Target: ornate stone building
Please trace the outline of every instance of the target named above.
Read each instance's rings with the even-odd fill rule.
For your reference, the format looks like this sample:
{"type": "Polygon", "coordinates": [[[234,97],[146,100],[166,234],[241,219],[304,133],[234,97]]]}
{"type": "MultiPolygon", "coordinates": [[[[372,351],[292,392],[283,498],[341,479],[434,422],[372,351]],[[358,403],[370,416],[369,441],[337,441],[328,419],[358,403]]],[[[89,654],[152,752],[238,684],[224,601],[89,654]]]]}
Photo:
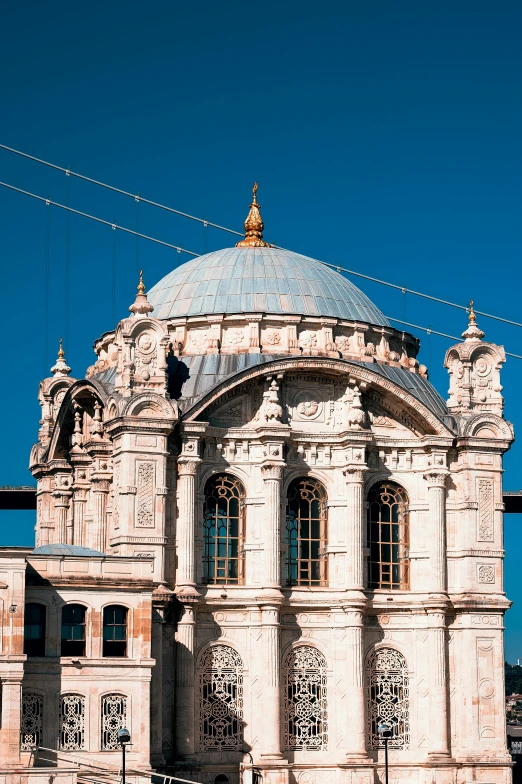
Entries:
{"type": "Polygon", "coordinates": [[[0,669],[3,694],[1,748],[3,771],[29,764],[34,745],[58,751],[62,767],[70,755],[105,766],[118,765],[117,728],[127,724],[134,742],[127,755],[132,769],[160,769],[206,784],[259,780],[276,784],[372,784],[383,779],[383,745],[377,724],[390,724],[390,781],[501,784],[510,780],[510,758],[506,750],[503,683],[503,615],[509,604],[503,591],[502,458],[514,436],[504,417],[500,380],[504,349],[484,341],[472,308],[462,342],[448,350],[445,360],[451,382],[446,404],[428,381],[427,369],[417,361],[418,340],[394,329],[366,296],[338,273],[315,260],[267,245],[255,192],[241,243],[178,266],[146,294],[142,280],[130,315],[95,342],[96,361],[82,380],[72,378],[61,348],[51,377],[40,383],[41,424],[30,467],[39,484],[35,550],[3,549],[0,560],[3,630],[0,669]]]}

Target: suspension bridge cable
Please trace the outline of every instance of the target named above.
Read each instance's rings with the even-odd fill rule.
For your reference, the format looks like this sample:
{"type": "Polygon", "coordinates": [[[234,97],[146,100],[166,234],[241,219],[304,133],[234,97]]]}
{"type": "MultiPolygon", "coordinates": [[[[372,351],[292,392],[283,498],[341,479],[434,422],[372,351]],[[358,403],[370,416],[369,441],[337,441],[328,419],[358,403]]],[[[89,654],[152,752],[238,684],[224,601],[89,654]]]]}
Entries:
{"type": "MultiPolygon", "coordinates": [[[[71,176],[131,198],[136,199],[136,194],[124,190],[81,174],[15,149],[0,143],[0,148],[53,169],[69,174],[71,176]]],[[[198,217],[145,198],[140,196],[141,201],[152,206],[180,216],[235,235],[243,237],[245,233],[237,231],[231,229],[198,217]]]]}
{"type": "MultiPolygon", "coordinates": [[[[133,230],[117,224],[67,206],[9,184],[0,181],[0,186],[30,197],[61,209],[68,210],[72,213],[89,219],[107,226],[111,226],[116,229],[135,236],[138,233],[133,230]]],[[[179,253],[183,253],[195,257],[202,255],[164,241],[141,233],[139,233],[138,237],[175,250],[179,253]]]]}
{"type": "MultiPolygon", "coordinates": [[[[72,213],[111,227],[132,235],[136,235],[143,239],[151,241],[155,243],[175,250],[179,253],[184,253],[193,257],[199,257],[202,255],[181,247],[135,231],[117,224],[75,209],[9,184],[0,181],[0,186],[4,187],[8,189],[31,197],[37,200],[64,210],[68,210],[72,213]]],[[[399,319],[387,317],[392,321],[417,329],[446,338],[460,342],[461,338],[417,325],[399,319]]],[[[353,274],[358,274],[363,277],[370,277],[357,273],[351,273],[351,271],[337,265],[329,264],[322,262],[339,271],[343,271],[353,274]]],[[[517,325],[516,323],[499,317],[489,316],[503,322],[517,325]]],[[[522,355],[506,352],[506,355],[518,359],[522,359],[522,355]]],[[[455,305],[460,309],[467,311],[469,309],[463,306],[455,305]]],[[[389,284],[401,290],[403,287],[393,284],[389,284]]],[[[429,299],[436,300],[436,298],[423,295],[429,299]]],[[[379,279],[369,278],[379,283],[379,279]]],[[[481,311],[475,310],[476,315],[481,311]]]]}
{"type": "MultiPolygon", "coordinates": [[[[321,261],[325,265],[337,270],[399,290],[405,295],[408,293],[422,298],[465,311],[469,309],[467,305],[462,305],[418,291],[355,271],[339,265],[321,261]]],[[[59,171],[98,186],[131,198],[136,199],[136,194],[124,190],[75,172],[45,160],[0,143],[0,148],[17,155],[59,171]]],[[[243,232],[239,232],[204,219],[175,209],[163,204],[139,196],[139,200],[152,206],[189,219],[234,235],[244,237],[243,232]]],[[[475,314],[522,328],[522,323],[476,309],[475,314]]],[[[148,238],[161,244],[168,245],[152,238],[148,238]]],[[[274,247],[284,250],[278,246],[274,247]]]]}

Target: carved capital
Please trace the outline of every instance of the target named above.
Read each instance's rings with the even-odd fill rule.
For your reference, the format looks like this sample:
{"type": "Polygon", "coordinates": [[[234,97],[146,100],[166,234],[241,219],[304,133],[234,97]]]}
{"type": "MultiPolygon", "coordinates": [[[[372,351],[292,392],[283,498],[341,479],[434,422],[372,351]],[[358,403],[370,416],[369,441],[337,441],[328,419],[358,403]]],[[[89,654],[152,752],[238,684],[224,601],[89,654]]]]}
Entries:
{"type": "Polygon", "coordinates": [[[280,463],[264,463],[261,467],[262,476],[264,480],[282,480],[284,465],[280,463]]]}
{"type": "Polygon", "coordinates": [[[52,494],[55,499],[55,506],[59,506],[68,507],[72,495],[71,491],[64,489],[57,489],[52,494]]]}
{"type": "Polygon", "coordinates": [[[450,473],[446,470],[433,468],[426,471],[423,475],[429,489],[430,488],[445,488],[446,484],[447,477],[450,473]]]}
{"type": "Polygon", "coordinates": [[[366,466],[356,465],[351,465],[343,468],[343,473],[346,479],[347,483],[358,484],[364,484],[364,475],[366,471],[366,466]]]}
{"type": "Polygon", "coordinates": [[[180,477],[185,476],[195,476],[197,472],[198,466],[201,461],[193,459],[179,459],[177,465],[178,474],[180,477]]]}

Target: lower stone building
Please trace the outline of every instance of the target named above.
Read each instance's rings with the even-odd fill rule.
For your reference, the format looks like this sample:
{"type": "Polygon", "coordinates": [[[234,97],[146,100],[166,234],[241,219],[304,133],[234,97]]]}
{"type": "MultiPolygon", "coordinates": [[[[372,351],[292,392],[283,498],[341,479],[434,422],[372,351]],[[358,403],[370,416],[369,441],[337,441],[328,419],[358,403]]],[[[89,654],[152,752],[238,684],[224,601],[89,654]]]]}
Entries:
{"type": "Polygon", "coordinates": [[[243,239],[235,248],[212,253],[176,268],[146,294],[142,280],[130,315],[95,342],[96,361],[82,380],[72,378],[61,348],[51,377],[40,382],[41,426],[30,464],[38,485],[36,548],[0,550],[2,722],[0,733],[0,758],[4,779],[15,769],[30,771],[36,748],[60,762],[59,777],[80,761],[113,770],[120,764],[116,731],[126,725],[133,738],[127,754],[132,776],[158,771],[206,784],[260,780],[274,784],[373,784],[384,778],[383,722],[389,731],[390,781],[417,784],[509,784],[512,764],[506,746],[503,673],[503,616],[509,605],[503,589],[502,459],[514,436],[504,417],[499,371],[505,359],[503,348],[484,341],[471,306],[464,339],[445,354],[451,387],[445,403],[418,362],[418,340],[393,328],[366,296],[338,273],[312,259],[267,245],[255,192],[243,239]]]}

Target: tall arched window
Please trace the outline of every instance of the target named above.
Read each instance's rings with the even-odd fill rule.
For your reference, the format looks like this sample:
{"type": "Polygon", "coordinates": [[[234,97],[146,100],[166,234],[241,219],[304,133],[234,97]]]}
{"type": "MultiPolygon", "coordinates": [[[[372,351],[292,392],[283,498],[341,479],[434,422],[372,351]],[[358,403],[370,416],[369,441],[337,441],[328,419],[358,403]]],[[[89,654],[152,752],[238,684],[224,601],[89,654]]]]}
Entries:
{"type": "Polygon", "coordinates": [[[113,750],[119,748],[117,733],[121,729],[127,726],[127,698],[120,694],[108,694],[103,696],[101,704],[101,750],[113,750]]]}
{"type": "Polygon", "coordinates": [[[43,699],[42,695],[36,693],[24,691],[22,695],[21,726],[21,735],[20,746],[22,750],[29,750],[42,744],[43,716],[43,699]]]}
{"type": "Polygon", "coordinates": [[[127,646],[127,608],[119,605],[111,605],[104,608],[103,613],[103,657],[125,657],[127,646]]]}
{"type": "Polygon", "coordinates": [[[327,704],[327,667],[325,658],[318,650],[310,646],[299,646],[289,653],[285,662],[285,747],[289,749],[310,750],[326,750],[328,741],[327,704]]]}
{"type": "Polygon", "coordinates": [[[62,750],[81,750],[85,748],[85,697],[75,694],[63,694],[60,699],[59,722],[59,748],[62,750]]]}
{"type": "Polygon", "coordinates": [[[85,656],[85,619],[86,609],[82,605],[72,604],[67,604],[62,609],[61,644],[61,656],[85,656]]]}
{"type": "Polygon", "coordinates": [[[409,688],[407,666],[404,656],[396,650],[391,648],[382,648],[372,654],[369,660],[367,677],[368,681],[368,716],[370,743],[371,748],[378,748],[383,745],[383,741],[377,730],[379,723],[386,722],[391,728],[390,748],[404,748],[408,746],[410,738],[409,717],[409,688]]]}
{"type": "Polygon", "coordinates": [[[325,551],[327,540],[327,529],[326,493],[322,484],[313,478],[297,478],[289,485],[286,518],[287,566],[287,584],[292,585],[315,586],[325,585],[327,577],[326,570],[327,564],[325,551]]]}
{"type": "Polygon", "coordinates": [[[368,546],[370,551],[368,584],[370,589],[407,589],[409,585],[408,550],[408,501],[406,491],[394,482],[382,482],[373,486],[368,496],[367,530],[368,546]]]}
{"type": "Polygon", "coordinates": [[[46,606],[36,603],[29,603],[25,605],[24,620],[24,653],[30,657],[45,657],[46,606]]]}
{"type": "Polygon", "coordinates": [[[199,678],[200,688],[199,711],[200,744],[202,750],[224,751],[229,750],[243,750],[243,666],[241,658],[234,649],[223,645],[216,645],[207,649],[202,658],[199,667],[199,678]]]}
{"type": "Polygon", "coordinates": [[[221,474],[210,478],[206,484],[205,491],[203,530],[203,576],[204,582],[214,584],[237,584],[243,581],[243,554],[244,500],[245,494],[243,484],[233,476],[221,474]]]}

